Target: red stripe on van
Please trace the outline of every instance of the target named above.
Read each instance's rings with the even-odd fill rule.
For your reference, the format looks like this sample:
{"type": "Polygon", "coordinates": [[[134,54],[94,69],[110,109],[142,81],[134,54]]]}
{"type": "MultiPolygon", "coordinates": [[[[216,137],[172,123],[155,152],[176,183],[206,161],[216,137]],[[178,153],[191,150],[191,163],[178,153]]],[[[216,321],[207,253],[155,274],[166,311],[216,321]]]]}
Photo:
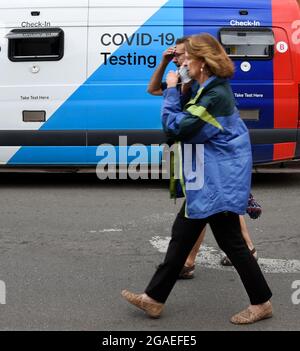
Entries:
{"type": "Polygon", "coordinates": [[[298,130],[300,127],[300,83],[298,86],[298,130]]]}
{"type": "Polygon", "coordinates": [[[289,0],[288,3],[277,0],[272,0],[273,20],[273,29],[275,37],[275,41],[273,65],[274,77],[273,76],[274,88],[274,128],[291,129],[296,129],[298,125],[298,75],[296,61],[297,63],[297,50],[298,50],[292,40],[292,28],[291,24],[297,17],[298,6],[296,0],[289,0]]]}
{"type": "Polygon", "coordinates": [[[291,159],[295,157],[296,146],[296,142],[292,142],[294,143],[284,143],[276,144],[274,145],[274,149],[273,160],[276,161],[282,160],[291,159]]]}

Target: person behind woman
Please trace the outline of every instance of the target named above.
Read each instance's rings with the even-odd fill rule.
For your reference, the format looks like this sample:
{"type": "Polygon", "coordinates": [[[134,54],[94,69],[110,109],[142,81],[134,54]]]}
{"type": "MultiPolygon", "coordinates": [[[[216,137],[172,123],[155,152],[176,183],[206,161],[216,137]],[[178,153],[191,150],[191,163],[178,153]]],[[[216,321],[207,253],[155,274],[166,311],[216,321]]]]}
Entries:
{"type": "MultiPolygon", "coordinates": [[[[184,265],[179,275],[178,279],[190,279],[194,278],[194,275],[196,259],[205,236],[206,230],[206,226],[200,234],[196,242],[188,256],[184,265]]],[[[254,246],[249,233],[244,216],[240,215],[239,218],[240,218],[241,232],[244,239],[250,251],[257,261],[258,259],[257,252],[254,246]]],[[[224,266],[232,266],[232,263],[228,257],[224,256],[220,261],[220,264],[224,266]]]]}
{"type": "Polygon", "coordinates": [[[252,163],[250,140],[247,128],[240,118],[236,108],[232,91],[228,79],[234,74],[234,65],[219,42],[209,34],[201,34],[187,38],[186,47],[186,63],[190,76],[199,82],[200,88],[196,95],[189,100],[182,98],[177,88],[178,75],[171,71],[167,77],[167,88],[164,92],[164,99],[162,111],[162,121],[165,132],[173,137],[178,144],[180,169],[182,170],[180,179],[171,181],[172,197],[185,195],[185,201],[173,224],[172,235],[164,261],[156,270],[144,293],[138,294],[123,289],[122,295],[127,301],[146,312],[148,316],[158,318],[161,314],[166,301],[190,252],[204,227],[208,223],[220,248],[224,251],[239,274],[251,303],[246,309],[232,317],[231,322],[237,324],[253,323],[272,316],[271,291],[256,261],[242,237],[239,216],[245,213],[250,190],[252,163]],[[198,144],[204,144],[204,182],[202,187],[196,185],[201,183],[193,171],[194,167],[188,167],[187,162],[195,164],[202,154],[203,150],[198,144]],[[181,105],[183,101],[189,101],[183,106],[181,105]],[[192,157],[188,154],[192,149],[192,157]]]}

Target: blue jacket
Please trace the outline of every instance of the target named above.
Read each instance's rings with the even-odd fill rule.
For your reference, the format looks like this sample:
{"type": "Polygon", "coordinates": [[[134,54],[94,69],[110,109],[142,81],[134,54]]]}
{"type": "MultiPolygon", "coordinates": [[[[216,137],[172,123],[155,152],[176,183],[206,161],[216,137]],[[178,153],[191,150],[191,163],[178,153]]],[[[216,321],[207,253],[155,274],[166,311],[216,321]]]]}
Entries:
{"type": "Polygon", "coordinates": [[[170,191],[173,198],[185,196],[186,200],[186,218],[204,218],[223,211],[230,211],[239,214],[245,214],[250,190],[252,166],[252,157],[250,141],[248,130],[241,118],[235,104],[234,97],[228,80],[216,77],[212,77],[203,84],[197,94],[186,103],[177,88],[169,88],[164,91],[164,100],[162,110],[162,122],[165,133],[177,143],[178,149],[175,159],[178,171],[178,179],[171,178],[170,191]]]}

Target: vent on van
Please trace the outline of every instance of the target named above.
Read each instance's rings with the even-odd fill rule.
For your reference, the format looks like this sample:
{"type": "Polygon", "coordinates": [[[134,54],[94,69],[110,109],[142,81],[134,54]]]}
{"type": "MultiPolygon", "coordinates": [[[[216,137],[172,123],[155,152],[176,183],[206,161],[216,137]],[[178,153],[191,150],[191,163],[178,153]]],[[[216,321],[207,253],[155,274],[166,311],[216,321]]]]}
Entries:
{"type": "Polygon", "coordinates": [[[64,32],[58,28],[47,28],[43,29],[16,29],[7,34],[6,37],[9,41],[8,50],[8,56],[11,61],[55,61],[59,60],[63,57],[64,49],[64,32]]]}
{"type": "Polygon", "coordinates": [[[23,111],[23,121],[26,122],[45,122],[46,120],[46,111],[23,111]]]}
{"type": "Polygon", "coordinates": [[[275,41],[273,32],[271,29],[263,28],[239,28],[233,29],[225,28],[220,31],[220,40],[224,47],[227,53],[230,57],[239,59],[243,58],[262,59],[268,59],[272,58],[274,51],[274,45],[275,41]]]}
{"type": "Polygon", "coordinates": [[[245,120],[254,121],[259,121],[259,110],[257,109],[249,109],[245,110],[239,110],[241,119],[245,120]]]}

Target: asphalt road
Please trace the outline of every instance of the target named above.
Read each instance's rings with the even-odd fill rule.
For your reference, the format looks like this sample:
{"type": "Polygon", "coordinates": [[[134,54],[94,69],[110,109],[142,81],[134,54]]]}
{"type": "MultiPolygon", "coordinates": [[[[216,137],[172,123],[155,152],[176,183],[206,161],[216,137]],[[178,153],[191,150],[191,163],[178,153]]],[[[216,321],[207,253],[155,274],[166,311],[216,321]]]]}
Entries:
{"type": "MultiPolygon", "coordinates": [[[[161,181],[100,181],[92,174],[0,174],[0,204],[1,208],[0,247],[0,279],[6,284],[6,304],[0,305],[0,330],[139,330],[158,331],[173,330],[188,331],[211,330],[300,330],[300,304],[294,305],[291,298],[293,281],[300,280],[300,273],[267,273],[266,277],[274,293],[273,302],[275,313],[273,318],[250,326],[238,327],[230,324],[229,317],[248,305],[247,297],[236,273],[232,271],[197,265],[195,279],[177,283],[166,305],[162,318],[158,320],[149,319],[140,311],[128,305],[120,296],[121,289],[127,288],[139,292],[143,290],[153,273],[156,264],[163,260],[163,254],[150,242],[154,237],[167,238],[170,234],[170,226],[182,202],[175,204],[168,198],[168,184],[161,181]]],[[[254,174],[253,192],[263,207],[263,217],[255,221],[246,219],[260,258],[291,260],[300,260],[300,174],[286,174],[254,174]]],[[[204,242],[207,246],[217,248],[215,241],[209,231],[204,242]]]]}

